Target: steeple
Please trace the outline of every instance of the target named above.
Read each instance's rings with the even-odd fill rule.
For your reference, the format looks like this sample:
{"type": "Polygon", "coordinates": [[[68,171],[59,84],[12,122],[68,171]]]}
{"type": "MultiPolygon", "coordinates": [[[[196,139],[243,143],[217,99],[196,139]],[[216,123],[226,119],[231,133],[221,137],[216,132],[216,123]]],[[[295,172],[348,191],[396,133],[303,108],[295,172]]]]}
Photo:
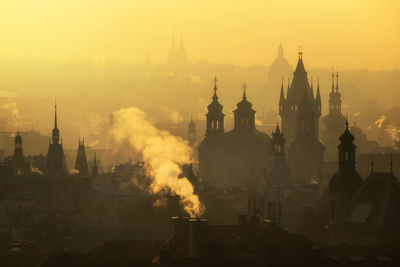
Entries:
{"type": "Polygon", "coordinates": [[[98,173],[97,161],[96,156],[96,152],[94,152],[94,156],[92,170],[92,175],[93,177],[97,175],[98,173]]]}
{"type": "Polygon", "coordinates": [[[283,134],[280,130],[278,122],[276,126],[275,132],[272,132],[271,149],[271,154],[273,159],[271,171],[269,175],[268,183],[268,187],[277,188],[289,188],[293,187],[293,182],[290,170],[287,163],[284,149],[285,147],[285,140],[283,134]]]}
{"type": "Polygon", "coordinates": [[[88,166],[86,156],[84,141],[84,139],[83,138],[82,143],[80,139],[79,138],[78,144],[78,148],[75,166],[75,169],[79,171],[79,175],[80,174],[84,175],[88,173],[88,166]]]}
{"type": "Polygon", "coordinates": [[[196,126],[193,120],[193,118],[191,115],[190,121],[188,125],[188,137],[189,145],[192,146],[196,143],[196,126]]]}
{"type": "Polygon", "coordinates": [[[206,132],[206,136],[213,134],[222,133],[224,132],[224,115],[222,111],[223,110],[223,106],[219,103],[217,93],[217,77],[215,77],[214,80],[214,93],[212,98],[212,102],[208,105],[208,113],[206,114],[207,122],[206,132]]]}
{"type": "Polygon", "coordinates": [[[315,99],[317,104],[317,108],[320,114],[321,112],[321,96],[320,91],[319,80],[319,76],[318,78],[317,81],[318,79],[317,86],[316,99],[315,99]]]}
{"type": "Polygon", "coordinates": [[[13,157],[15,161],[23,161],[24,159],[22,144],[22,138],[18,129],[17,134],[15,137],[15,144],[14,153],[13,157]]]}
{"type": "Polygon", "coordinates": [[[247,100],[246,89],[247,87],[245,83],[243,85],[243,95],[242,99],[243,100],[238,103],[237,104],[237,108],[234,112],[234,130],[248,130],[252,131],[255,130],[255,112],[256,112],[252,107],[252,103],[247,100]]]}
{"type": "Polygon", "coordinates": [[[285,99],[284,93],[283,82],[283,78],[282,76],[281,90],[280,95],[280,99],[279,104],[281,107],[284,103],[285,99]]]}
{"type": "Polygon", "coordinates": [[[339,169],[337,173],[331,178],[329,185],[329,190],[354,190],[358,188],[362,183],[362,179],[360,175],[356,172],[355,167],[356,146],[353,143],[355,139],[353,135],[350,133],[347,118],[346,120],[345,127],[345,131],[340,137],[340,143],[338,147],[339,157],[339,169]]]}
{"type": "Polygon", "coordinates": [[[332,86],[331,89],[333,93],[335,88],[334,81],[334,75],[335,77],[334,73],[334,69],[332,67],[332,76],[331,74],[332,78],[332,86]]]}
{"type": "Polygon", "coordinates": [[[59,142],[59,131],[57,123],[57,106],[55,102],[55,112],[54,123],[54,127],[52,133],[52,139],[53,143],[58,144],[59,142]]]}
{"type": "Polygon", "coordinates": [[[338,70],[336,73],[336,93],[340,92],[339,91],[338,79],[339,75],[338,74],[338,70]]]}

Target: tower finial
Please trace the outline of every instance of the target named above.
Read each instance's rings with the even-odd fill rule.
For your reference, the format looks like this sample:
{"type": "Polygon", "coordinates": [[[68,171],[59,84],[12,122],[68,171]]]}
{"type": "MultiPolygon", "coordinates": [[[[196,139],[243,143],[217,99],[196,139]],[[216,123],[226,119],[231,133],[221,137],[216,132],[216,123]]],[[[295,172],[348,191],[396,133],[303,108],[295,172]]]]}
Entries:
{"type": "Polygon", "coordinates": [[[346,114],[346,120],[345,125],[347,131],[348,129],[349,124],[348,121],[348,114],[346,114]]]}
{"type": "Polygon", "coordinates": [[[55,115],[54,128],[57,128],[57,107],[56,98],[55,100],[55,115]]]}
{"type": "Polygon", "coordinates": [[[214,80],[214,90],[216,93],[217,89],[217,83],[218,81],[216,76],[215,75],[213,82],[214,80]]]}
{"type": "Polygon", "coordinates": [[[334,67],[332,67],[332,89],[331,87],[333,93],[334,91],[334,67]]]}
{"type": "Polygon", "coordinates": [[[298,55],[299,53],[299,60],[303,59],[302,58],[302,53],[303,55],[302,49],[302,45],[299,45],[299,50],[298,55]]]}
{"type": "Polygon", "coordinates": [[[246,100],[247,98],[246,94],[246,90],[247,86],[246,83],[243,83],[242,88],[243,86],[243,100],[246,100]]]}
{"type": "Polygon", "coordinates": [[[339,90],[338,81],[339,74],[338,76],[338,68],[337,66],[336,79],[336,92],[340,91],[339,90]]]}

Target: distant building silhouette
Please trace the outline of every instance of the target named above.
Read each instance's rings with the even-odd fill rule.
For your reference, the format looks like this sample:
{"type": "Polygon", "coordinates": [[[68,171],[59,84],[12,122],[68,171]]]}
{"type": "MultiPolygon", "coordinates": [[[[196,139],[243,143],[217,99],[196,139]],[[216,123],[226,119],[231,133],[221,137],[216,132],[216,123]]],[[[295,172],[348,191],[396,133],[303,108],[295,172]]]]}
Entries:
{"type": "Polygon", "coordinates": [[[196,134],[197,136],[196,130],[196,126],[194,122],[192,116],[191,119],[188,125],[188,137],[189,145],[193,147],[196,142],[196,134]]]}
{"type": "Polygon", "coordinates": [[[31,172],[30,165],[28,161],[26,159],[23,153],[22,142],[22,138],[18,130],[17,134],[14,139],[15,139],[14,145],[14,151],[13,156],[8,158],[8,163],[10,167],[14,174],[15,175],[23,175],[30,174],[31,172]]]}
{"type": "Polygon", "coordinates": [[[293,125],[292,116],[296,116],[296,130],[294,140],[289,144],[288,151],[288,161],[290,169],[293,170],[294,183],[302,185],[320,181],[322,164],[324,159],[324,147],[320,142],[318,138],[318,122],[321,112],[320,92],[318,86],[316,98],[313,97],[313,88],[308,86],[308,82],[304,68],[301,59],[301,54],[300,52],[299,63],[295,73],[293,82],[287,98],[282,108],[282,118],[283,128],[291,132],[293,125]],[[303,96],[301,102],[297,102],[300,95],[302,90],[303,96]],[[297,85],[304,85],[303,89],[297,85]]]}
{"type": "Polygon", "coordinates": [[[80,171],[79,172],[79,173],[84,175],[88,174],[88,166],[86,156],[84,141],[84,139],[83,138],[82,143],[80,139],[79,140],[78,149],[76,158],[75,169],[80,171]]]}
{"type": "Polygon", "coordinates": [[[62,143],[60,140],[60,135],[57,123],[57,108],[55,105],[55,113],[54,128],[53,128],[51,141],[49,145],[48,153],[46,159],[46,169],[47,173],[52,174],[63,174],[67,172],[66,168],[65,161],[64,153],[62,143]]]}
{"type": "Polygon", "coordinates": [[[304,104],[314,113],[311,122],[317,139],[319,136],[319,118],[321,114],[321,98],[320,96],[319,83],[315,99],[312,84],[310,86],[304,66],[302,58],[302,53],[300,50],[297,66],[295,71],[293,74],[293,79],[291,85],[287,87],[286,97],[285,97],[283,85],[283,79],[282,81],[279,106],[279,111],[282,121],[282,129],[285,134],[287,140],[290,142],[294,139],[297,131],[299,105],[304,102],[304,96],[307,96],[307,100],[304,104]]]}
{"type": "Polygon", "coordinates": [[[187,58],[182,35],[181,37],[180,43],[179,47],[176,46],[174,37],[172,37],[171,45],[169,50],[168,57],[168,64],[171,69],[175,70],[179,70],[187,64],[187,58]]]}
{"type": "Polygon", "coordinates": [[[292,66],[290,64],[286,58],[284,56],[284,52],[282,44],[280,44],[278,48],[278,53],[276,58],[273,62],[269,68],[268,76],[270,85],[274,87],[278,86],[280,81],[281,77],[288,77],[292,74],[293,70],[292,66]]]}
{"type": "Polygon", "coordinates": [[[218,101],[216,80],[215,78],[213,101],[208,107],[206,133],[205,138],[199,146],[199,176],[209,183],[214,184],[219,187],[231,187],[235,186],[254,187],[260,186],[264,181],[264,169],[270,165],[269,150],[270,152],[270,136],[257,130],[255,126],[255,111],[252,107],[252,104],[247,100],[246,89],[244,85],[243,97],[241,101],[237,104],[237,108],[234,112],[234,129],[228,132],[224,133],[224,120],[223,107],[218,101]]]}
{"type": "Polygon", "coordinates": [[[335,89],[334,73],[332,70],[332,85],[331,92],[329,95],[329,113],[322,118],[324,126],[324,129],[321,134],[321,139],[323,143],[326,148],[325,154],[326,160],[333,161],[337,160],[337,156],[336,152],[337,148],[337,140],[341,133],[344,124],[346,120],[345,116],[342,114],[341,107],[342,100],[341,99],[341,93],[339,92],[338,73],[336,73],[336,87],[335,89]]]}
{"type": "Polygon", "coordinates": [[[284,137],[279,128],[279,125],[277,124],[275,132],[272,133],[271,149],[272,163],[272,168],[269,175],[267,185],[271,188],[290,188],[294,187],[292,177],[285,155],[285,141],[284,137]]]}
{"type": "Polygon", "coordinates": [[[330,180],[327,193],[329,205],[328,209],[330,214],[329,216],[330,220],[334,219],[345,207],[363,182],[361,175],[357,172],[355,167],[356,161],[356,147],[353,143],[355,139],[349,130],[348,124],[347,120],[345,124],[346,127],[344,133],[340,137],[340,144],[338,145],[339,163],[339,169],[330,180]]]}

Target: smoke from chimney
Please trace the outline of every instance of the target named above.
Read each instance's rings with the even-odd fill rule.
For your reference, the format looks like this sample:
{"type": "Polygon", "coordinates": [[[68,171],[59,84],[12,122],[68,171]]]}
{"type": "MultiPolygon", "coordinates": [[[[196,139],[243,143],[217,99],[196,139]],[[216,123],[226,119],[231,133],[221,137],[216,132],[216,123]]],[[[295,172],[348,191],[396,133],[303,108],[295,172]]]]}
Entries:
{"type": "Polygon", "coordinates": [[[180,166],[190,163],[190,156],[192,152],[186,141],[178,137],[171,135],[169,132],[160,130],[149,123],[144,112],[136,107],[126,109],[122,109],[113,113],[114,119],[110,134],[114,137],[117,144],[122,145],[126,139],[131,147],[142,154],[143,160],[146,164],[146,175],[152,179],[150,186],[150,193],[156,194],[162,193],[166,188],[172,193],[180,196],[181,202],[186,212],[192,217],[199,217],[203,214],[205,209],[198,197],[194,192],[194,187],[186,177],[178,178],[181,171],[180,166]]]}

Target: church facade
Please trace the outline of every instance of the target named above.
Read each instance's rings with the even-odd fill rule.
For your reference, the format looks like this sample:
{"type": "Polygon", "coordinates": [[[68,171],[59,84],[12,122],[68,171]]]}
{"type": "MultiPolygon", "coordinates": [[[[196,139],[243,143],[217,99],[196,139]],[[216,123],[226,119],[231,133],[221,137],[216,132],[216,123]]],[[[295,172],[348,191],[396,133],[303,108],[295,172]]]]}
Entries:
{"type": "Polygon", "coordinates": [[[214,91],[211,104],[208,107],[208,112],[206,115],[206,134],[204,139],[199,146],[199,176],[207,183],[215,186],[219,188],[236,187],[256,188],[265,183],[265,174],[270,165],[270,146],[271,138],[266,134],[257,130],[255,124],[255,115],[256,111],[252,108],[252,103],[247,100],[245,85],[242,100],[237,104],[237,108],[234,111],[234,127],[231,131],[225,132],[223,107],[218,101],[216,80],[215,78],[214,91]]]}

